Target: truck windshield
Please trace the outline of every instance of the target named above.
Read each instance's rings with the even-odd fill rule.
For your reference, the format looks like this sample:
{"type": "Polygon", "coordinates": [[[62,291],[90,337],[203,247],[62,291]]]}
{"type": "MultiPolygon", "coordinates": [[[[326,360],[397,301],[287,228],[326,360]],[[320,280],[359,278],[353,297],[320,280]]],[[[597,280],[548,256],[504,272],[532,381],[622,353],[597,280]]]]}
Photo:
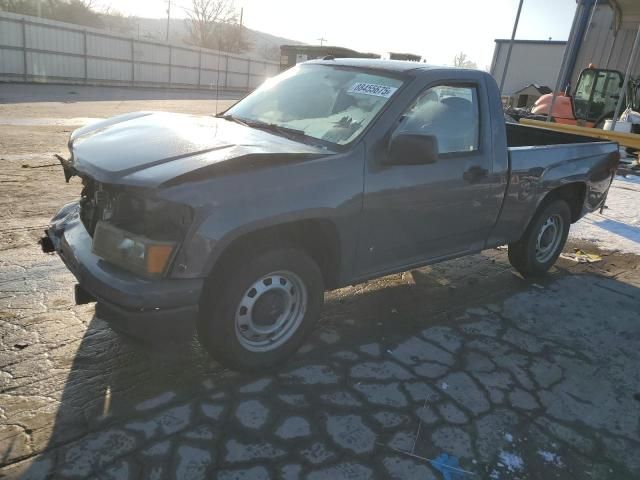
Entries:
{"type": "Polygon", "coordinates": [[[269,80],[230,109],[224,115],[258,128],[268,126],[273,133],[294,132],[335,144],[344,145],[354,140],[367,126],[403,83],[399,78],[369,73],[361,70],[322,65],[299,65],[269,80]]]}

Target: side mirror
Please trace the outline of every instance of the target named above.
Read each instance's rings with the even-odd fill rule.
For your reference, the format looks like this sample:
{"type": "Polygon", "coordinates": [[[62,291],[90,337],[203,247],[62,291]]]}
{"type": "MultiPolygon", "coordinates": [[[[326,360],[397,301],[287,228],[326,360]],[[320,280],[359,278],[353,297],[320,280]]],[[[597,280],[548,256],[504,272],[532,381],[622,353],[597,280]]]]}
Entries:
{"type": "Polygon", "coordinates": [[[421,135],[406,133],[399,133],[391,139],[388,149],[386,161],[384,163],[388,165],[413,165],[428,164],[436,162],[438,158],[438,145],[437,138],[433,135],[421,135]]]}

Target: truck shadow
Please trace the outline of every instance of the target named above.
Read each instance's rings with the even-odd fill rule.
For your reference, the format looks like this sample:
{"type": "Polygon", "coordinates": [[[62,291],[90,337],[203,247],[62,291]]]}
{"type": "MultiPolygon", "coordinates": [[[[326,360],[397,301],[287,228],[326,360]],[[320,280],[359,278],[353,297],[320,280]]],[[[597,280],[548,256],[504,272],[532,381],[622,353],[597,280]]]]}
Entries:
{"type": "MultiPolygon", "coordinates": [[[[105,322],[93,316],[73,358],[44,454],[25,471],[20,478],[43,478],[58,471],[67,460],[68,444],[79,440],[86,435],[114,425],[133,420],[155,406],[193,399],[205,393],[214,383],[219,391],[235,383],[249,381],[255,376],[232,373],[210,360],[196,342],[179,345],[144,345],[125,338],[111,330],[105,322]]],[[[440,274],[431,270],[389,277],[328,294],[324,313],[319,327],[305,348],[286,365],[286,369],[320,361],[338,349],[349,350],[369,341],[397,341],[431,325],[445,325],[470,306],[486,304],[488,300],[499,303],[517,291],[534,290],[531,283],[519,280],[510,272],[499,270],[486,277],[481,284],[473,282],[455,288],[456,294],[452,298],[451,282],[455,283],[458,273],[447,274],[440,274]],[[337,334],[328,342],[325,333],[329,330],[337,334]],[[406,282],[406,275],[411,275],[413,282],[406,282]],[[433,300],[437,293],[444,298],[433,300]]],[[[565,275],[561,270],[546,279],[550,283],[565,275]]],[[[630,285],[620,283],[621,289],[630,290],[630,285]]]]}
{"type": "Polygon", "coordinates": [[[57,478],[57,473],[64,460],[64,446],[74,442],[93,432],[135,417],[144,410],[142,403],[150,398],[173,400],[189,398],[201,392],[203,380],[224,373],[222,367],[209,360],[196,343],[173,345],[147,345],[116,332],[94,315],[90,321],[70,364],[69,371],[51,429],[39,433],[48,436],[44,454],[25,471],[20,473],[19,478],[57,478]]]}
{"type": "Polygon", "coordinates": [[[640,252],[640,226],[635,226],[610,219],[605,219],[605,220],[594,222],[595,225],[603,229],[632,241],[637,244],[640,252]]]}

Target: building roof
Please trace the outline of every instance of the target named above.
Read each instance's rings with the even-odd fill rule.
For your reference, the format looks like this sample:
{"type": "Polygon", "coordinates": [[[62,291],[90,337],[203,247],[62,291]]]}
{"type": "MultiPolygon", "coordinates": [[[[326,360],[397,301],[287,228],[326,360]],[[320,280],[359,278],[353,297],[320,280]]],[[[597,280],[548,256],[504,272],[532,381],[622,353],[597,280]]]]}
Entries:
{"type": "Polygon", "coordinates": [[[310,45],[299,44],[295,45],[281,45],[280,47],[281,51],[293,51],[299,53],[306,53],[316,55],[334,55],[344,57],[362,57],[379,58],[379,55],[371,53],[359,52],[345,47],[325,45],[310,45]]]}
{"type": "Polygon", "coordinates": [[[389,56],[403,57],[406,59],[414,59],[418,61],[423,57],[420,55],[411,53],[395,52],[387,52],[389,56]]]}
{"type": "Polygon", "coordinates": [[[415,70],[446,69],[455,69],[452,67],[430,65],[413,61],[397,60],[387,60],[363,58],[337,58],[334,60],[312,60],[305,63],[334,65],[363,68],[391,71],[394,72],[405,72],[415,70]]]}
{"type": "MultiPolygon", "coordinates": [[[[557,45],[566,45],[568,41],[548,40],[521,40],[515,39],[513,44],[534,44],[557,45]]],[[[495,43],[509,43],[512,41],[509,39],[495,39],[495,43]]]]}
{"type": "Polygon", "coordinates": [[[534,88],[541,95],[552,93],[552,90],[547,86],[542,86],[535,84],[530,84],[514,92],[514,94],[518,94],[521,92],[530,88],[534,88]]]}
{"type": "Polygon", "coordinates": [[[633,25],[637,25],[640,21],[640,3],[636,0],[609,0],[609,2],[621,17],[621,21],[625,23],[633,25]]]}

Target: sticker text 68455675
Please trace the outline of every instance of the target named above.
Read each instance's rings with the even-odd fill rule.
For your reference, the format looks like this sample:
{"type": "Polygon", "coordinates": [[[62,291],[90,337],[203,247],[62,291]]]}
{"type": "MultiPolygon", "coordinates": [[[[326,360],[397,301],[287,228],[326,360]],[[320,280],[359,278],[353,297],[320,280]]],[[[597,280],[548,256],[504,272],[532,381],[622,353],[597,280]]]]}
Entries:
{"type": "Polygon", "coordinates": [[[347,93],[352,93],[363,94],[388,98],[397,90],[397,88],[383,85],[372,84],[368,83],[358,82],[351,86],[347,93]]]}

